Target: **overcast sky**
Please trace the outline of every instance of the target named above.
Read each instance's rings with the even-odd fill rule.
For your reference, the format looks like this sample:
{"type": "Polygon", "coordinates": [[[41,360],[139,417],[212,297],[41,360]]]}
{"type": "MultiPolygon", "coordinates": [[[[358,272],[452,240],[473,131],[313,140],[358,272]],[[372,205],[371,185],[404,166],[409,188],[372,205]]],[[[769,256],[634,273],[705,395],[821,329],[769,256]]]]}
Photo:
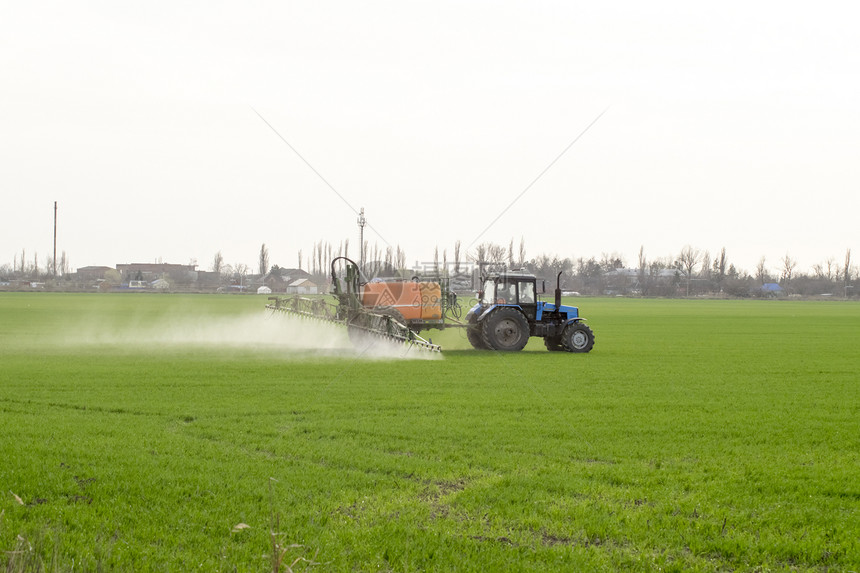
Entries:
{"type": "Polygon", "coordinates": [[[158,261],[210,267],[215,253],[256,270],[261,243],[267,244],[272,265],[296,266],[299,248],[308,256],[315,240],[350,241],[357,256],[356,208],[365,207],[370,226],[365,238],[405,249],[409,262],[431,260],[436,245],[451,252],[454,243],[524,241],[529,258],[543,252],[574,258],[619,252],[633,265],[641,245],[649,258],[676,255],[685,244],[716,254],[725,246],[730,262],[751,272],[762,255],[773,269],[789,253],[803,271],[831,256],[841,262],[847,248],[860,248],[860,33],[860,4],[852,2],[578,2],[452,1],[110,2],[6,2],[0,15],[0,264],[9,263],[24,250],[43,264],[52,251],[53,201],[59,204],[58,252],[66,251],[72,267],[158,261]],[[258,116],[255,110],[300,154],[301,158],[258,116]]]}

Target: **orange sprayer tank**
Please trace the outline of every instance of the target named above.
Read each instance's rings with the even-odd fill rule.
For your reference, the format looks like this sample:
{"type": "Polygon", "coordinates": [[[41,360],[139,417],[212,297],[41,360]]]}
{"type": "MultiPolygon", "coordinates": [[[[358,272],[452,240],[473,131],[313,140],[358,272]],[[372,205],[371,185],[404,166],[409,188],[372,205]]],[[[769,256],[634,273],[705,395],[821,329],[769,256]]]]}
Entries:
{"type": "Polygon", "coordinates": [[[365,284],[362,296],[362,304],[369,309],[381,306],[393,307],[399,311],[407,321],[435,321],[442,320],[442,297],[441,286],[434,282],[392,281],[390,282],[373,282],[365,284]]]}

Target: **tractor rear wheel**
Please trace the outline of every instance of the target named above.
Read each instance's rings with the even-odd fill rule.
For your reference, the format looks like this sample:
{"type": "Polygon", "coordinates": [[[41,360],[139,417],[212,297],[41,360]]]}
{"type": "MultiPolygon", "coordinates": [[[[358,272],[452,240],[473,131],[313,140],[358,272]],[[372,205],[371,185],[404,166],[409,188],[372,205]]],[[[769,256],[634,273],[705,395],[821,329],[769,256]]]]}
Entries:
{"type": "Polygon", "coordinates": [[[523,349],[528,341],[529,335],[529,327],[526,317],[517,309],[509,307],[501,307],[496,309],[483,321],[482,334],[482,339],[485,345],[490,349],[501,351],[519,351],[523,349]]]}
{"type": "Polygon", "coordinates": [[[593,347],[595,339],[593,332],[587,325],[581,322],[577,322],[568,325],[562,333],[562,343],[566,351],[577,353],[588,353],[593,347]]]}

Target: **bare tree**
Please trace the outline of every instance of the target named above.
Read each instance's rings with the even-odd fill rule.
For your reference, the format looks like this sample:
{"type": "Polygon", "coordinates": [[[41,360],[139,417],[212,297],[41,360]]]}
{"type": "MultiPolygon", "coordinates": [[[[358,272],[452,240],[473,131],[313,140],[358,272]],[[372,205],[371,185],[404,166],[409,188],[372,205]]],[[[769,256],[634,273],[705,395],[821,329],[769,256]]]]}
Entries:
{"type": "Polygon", "coordinates": [[[535,272],[539,275],[544,276],[548,276],[552,275],[552,260],[550,256],[544,253],[537,256],[532,262],[535,272]]]}
{"type": "Polygon", "coordinates": [[[722,290],[722,283],[726,276],[726,271],[727,259],[725,247],[724,246],[721,250],[719,257],[714,260],[713,268],[716,273],[717,279],[717,284],[721,292],[722,290]]]}
{"type": "Polygon", "coordinates": [[[711,265],[711,259],[709,251],[705,250],[701,256],[700,277],[704,279],[710,279],[711,265]]]}
{"type": "Polygon", "coordinates": [[[526,251],[525,246],[524,239],[521,235],[521,242],[520,240],[518,263],[521,268],[525,265],[526,257],[526,251]]]}
{"type": "Polygon", "coordinates": [[[604,272],[610,272],[616,269],[624,268],[624,261],[622,256],[616,252],[609,253],[603,252],[599,261],[604,272]]]}
{"type": "Polygon", "coordinates": [[[812,268],[815,278],[820,279],[826,279],[825,274],[825,270],[821,263],[815,263],[812,268]]]}
{"type": "Polygon", "coordinates": [[[816,277],[816,278],[831,281],[833,280],[833,268],[835,264],[835,260],[831,257],[822,263],[813,264],[813,271],[816,277]]]}
{"type": "Polygon", "coordinates": [[[509,244],[508,253],[507,251],[508,264],[510,268],[514,268],[515,259],[514,258],[514,240],[512,237],[509,244]]]}
{"type": "Polygon", "coordinates": [[[325,264],[326,253],[328,249],[328,245],[324,240],[320,239],[317,243],[316,241],[313,246],[311,259],[312,269],[311,274],[315,275],[320,274],[325,274],[326,265],[325,264]]]}
{"type": "Polygon", "coordinates": [[[791,258],[787,252],[781,261],[783,266],[782,269],[782,280],[786,286],[790,283],[794,270],[797,264],[796,260],[791,258]]]}
{"type": "Polygon", "coordinates": [[[258,270],[260,275],[264,275],[268,272],[269,266],[269,255],[268,250],[264,242],[259,253],[259,266],[258,270]]]}
{"type": "Polygon", "coordinates": [[[406,268],[406,254],[404,250],[398,245],[396,246],[395,257],[395,266],[396,270],[401,271],[406,268]]]}
{"type": "Polygon", "coordinates": [[[505,262],[505,248],[499,245],[494,244],[490,243],[487,250],[487,258],[489,262],[500,264],[505,262]]]}
{"type": "Polygon", "coordinates": [[[686,296],[689,296],[690,292],[690,284],[693,272],[699,261],[701,256],[700,251],[687,244],[681,251],[678,258],[678,266],[684,273],[686,277],[686,296]]]}
{"type": "Polygon", "coordinates": [[[454,247],[454,270],[455,274],[459,274],[460,255],[461,245],[461,240],[456,240],[454,247]]]}
{"type": "Polygon", "coordinates": [[[62,251],[59,265],[60,267],[60,273],[64,276],[69,275],[69,262],[65,251],[62,251]]]}
{"type": "Polygon", "coordinates": [[[211,267],[212,272],[220,275],[223,269],[224,265],[224,261],[223,256],[220,250],[213,256],[213,261],[211,267]]]}
{"type": "Polygon", "coordinates": [[[763,286],[767,281],[768,277],[767,273],[765,256],[762,256],[759,262],[756,267],[756,277],[760,282],[763,286]]]}
{"type": "Polygon", "coordinates": [[[301,270],[302,268],[302,251],[303,250],[299,249],[297,254],[298,256],[298,269],[301,270]]]}
{"type": "Polygon", "coordinates": [[[849,283],[851,276],[851,251],[849,247],[846,252],[844,266],[843,271],[844,295],[846,299],[848,297],[849,283]]]}
{"type": "Polygon", "coordinates": [[[482,243],[476,246],[475,262],[480,263],[485,262],[487,258],[487,243],[482,243]]]}
{"type": "Polygon", "coordinates": [[[240,290],[244,290],[244,283],[245,277],[248,273],[249,269],[247,265],[243,263],[238,263],[233,266],[233,271],[235,280],[237,281],[240,287],[240,290]]]}

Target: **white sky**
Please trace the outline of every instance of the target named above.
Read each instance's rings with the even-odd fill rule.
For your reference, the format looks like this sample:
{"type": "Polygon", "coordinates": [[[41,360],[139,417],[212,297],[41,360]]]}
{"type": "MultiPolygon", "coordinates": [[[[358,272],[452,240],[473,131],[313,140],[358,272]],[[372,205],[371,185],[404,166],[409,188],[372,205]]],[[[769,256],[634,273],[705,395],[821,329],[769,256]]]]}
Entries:
{"type": "Polygon", "coordinates": [[[25,251],[43,264],[52,251],[53,201],[59,201],[58,251],[66,252],[73,267],[156,261],[187,263],[194,258],[206,270],[219,249],[228,264],[245,263],[255,270],[261,243],[268,245],[271,264],[295,267],[299,248],[307,260],[314,241],[351,239],[351,254],[357,255],[356,215],[254,112],[255,108],[354,208],[365,207],[371,226],[366,238],[405,248],[409,262],[432,260],[434,245],[451,253],[454,242],[524,240],[529,258],[543,252],[576,258],[618,251],[633,265],[641,244],[650,258],[674,255],[686,244],[715,253],[725,246],[730,262],[751,272],[762,255],[775,270],[787,252],[805,269],[832,256],[841,263],[847,248],[859,249],[860,173],[860,4],[849,2],[632,2],[399,1],[111,2],[6,2],[0,12],[0,265],[25,251]],[[581,131],[608,107],[601,119],[483,236],[477,237],[581,131]]]}

